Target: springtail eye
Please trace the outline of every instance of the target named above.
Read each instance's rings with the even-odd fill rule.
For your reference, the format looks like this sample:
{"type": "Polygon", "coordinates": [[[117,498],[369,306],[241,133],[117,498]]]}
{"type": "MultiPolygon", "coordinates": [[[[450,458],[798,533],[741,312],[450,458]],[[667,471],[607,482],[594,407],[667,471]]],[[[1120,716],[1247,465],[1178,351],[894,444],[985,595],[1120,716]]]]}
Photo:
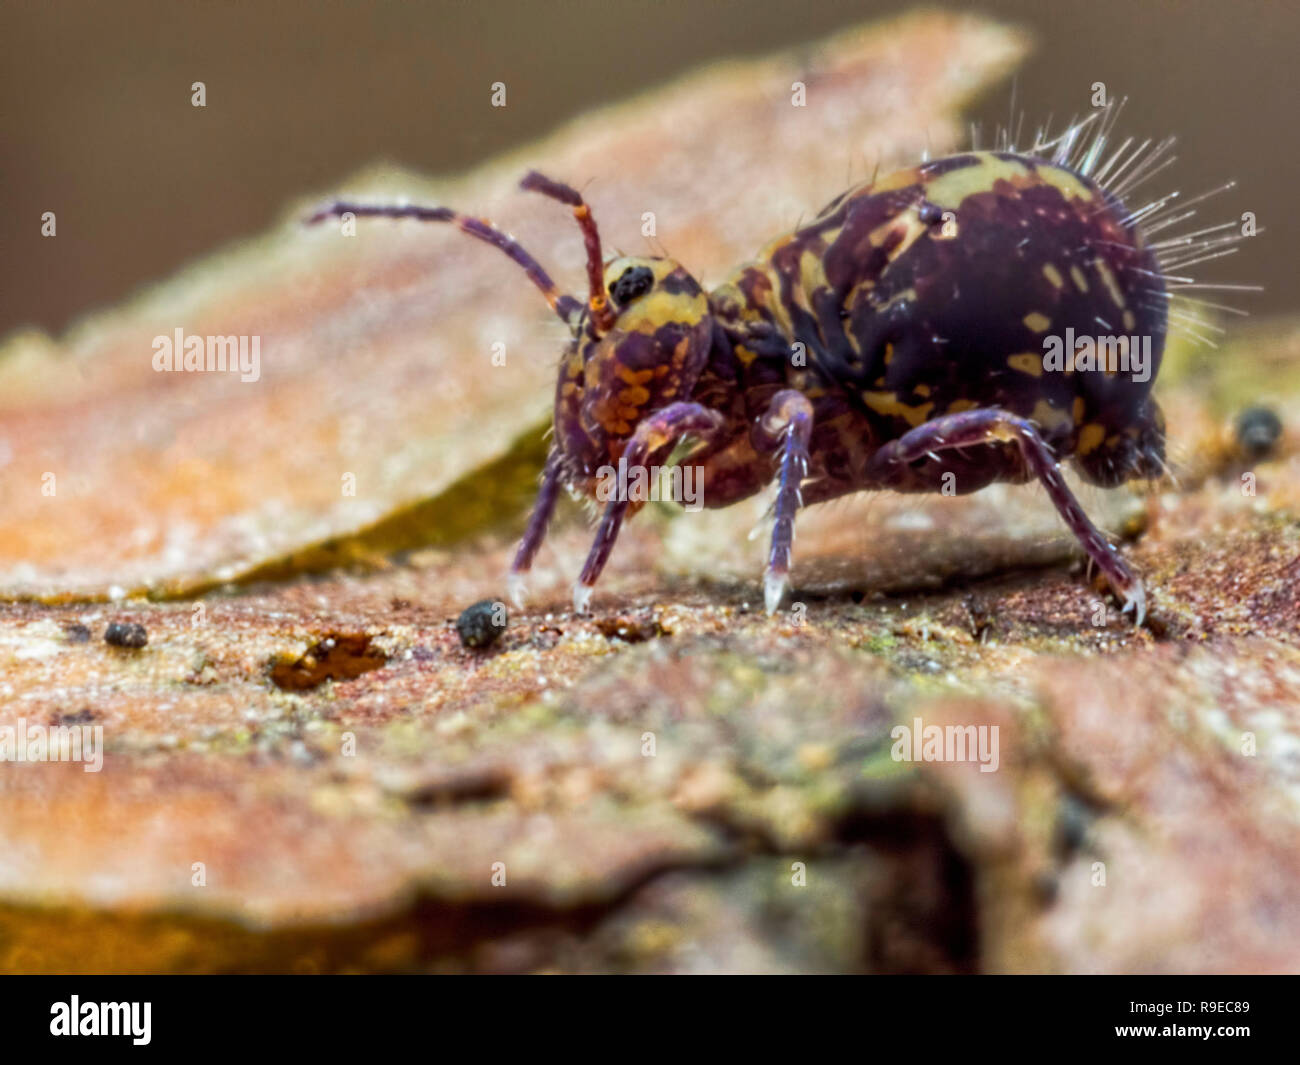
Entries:
{"type": "Polygon", "coordinates": [[[616,304],[621,307],[647,292],[653,287],[654,279],[652,270],[644,265],[627,268],[609,287],[610,294],[616,304]]]}

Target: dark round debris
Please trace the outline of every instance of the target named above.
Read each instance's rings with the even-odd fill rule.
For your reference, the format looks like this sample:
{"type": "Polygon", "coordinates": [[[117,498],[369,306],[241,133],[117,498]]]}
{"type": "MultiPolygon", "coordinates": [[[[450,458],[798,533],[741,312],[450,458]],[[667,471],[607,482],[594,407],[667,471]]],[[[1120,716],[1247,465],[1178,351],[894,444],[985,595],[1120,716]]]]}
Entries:
{"type": "Polygon", "coordinates": [[[1282,433],[1282,424],[1275,411],[1263,406],[1253,406],[1241,412],[1236,421],[1235,430],[1237,440],[1244,453],[1251,458],[1260,458],[1272,451],[1282,433]]]}
{"type": "Polygon", "coordinates": [[[456,627],[464,646],[479,649],[489,647],[504,633],[508,624],[508,613],[503,602],[492,600],[481,600],[466,608],[457,619],[456,627]]]}
{"type": "Polygon", "coordinates": [[[131,622],[112,622],[107,626],[104,636],[105,642],[113,646],[136,649],[146,647],[148,640],[147,630],[142,624],[131,622]]]}
{"type": "Polygon", "coordinates": [[[83,624],[79,623],[71,623],[64,626],[64,630],[65,636],[70,643],[78,644],[88,642],[91,638],[91,632],[89,628],[83,624]]]}

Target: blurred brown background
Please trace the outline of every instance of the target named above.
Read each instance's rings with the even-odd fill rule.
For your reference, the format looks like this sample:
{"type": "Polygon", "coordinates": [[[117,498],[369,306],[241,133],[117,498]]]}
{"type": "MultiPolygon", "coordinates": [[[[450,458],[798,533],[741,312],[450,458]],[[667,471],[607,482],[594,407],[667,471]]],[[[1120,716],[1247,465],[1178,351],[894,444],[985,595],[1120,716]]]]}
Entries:
{"type": "MultiPolygon", "coordinates": [[[[383,158],[430,173],[458,171],[538,135],[598,103],[625,97],[712,59],[757,54],[813,41],[840,28],[915,5],[879,0],[623,0],[463,2],[260,3],[135,0],[27,3],[5,0],[0,21],[6,57],[0,68],[0,163],[5,201],[1,222],[0,334],[27,323],[60,332],[74,317],[233,239],[264,229],[293,197],[326,189],[367,163],[383,158]],[[489,107],[489,85],[506,81],[509,107],[489,107]],[[57,212],[58,237],[41,237],[41,212],[57,212]],[[207,108],[192,108],[190,85],[201,80],[207,85],[207,108]]],[[[1268,234],[1214,272],[1214,279],[1262,282],[1268,291],[1236,301],[1256,312],[1295,309],[1297,139],[1294,133],[1300,6],[1286,1],[990,0],[965,6],[1032,30],[1039,49],[1019,75],[1017,94],[1028,124],[1085,110],[1090,83],[1103,80],[1113,95],[1128,95],[1124,133],[1180,136],[1179,161],[1169,184],[1191,194],[1235,177],[1240,187],[1208,206],[1213,222],[1253,209],[1268,234]]],[[[984,99],[973,117],[989,131],[1009,113],[1010,85],[984,99]]],[[[858,146],[827,144],[848,162],[858,146]]]]}

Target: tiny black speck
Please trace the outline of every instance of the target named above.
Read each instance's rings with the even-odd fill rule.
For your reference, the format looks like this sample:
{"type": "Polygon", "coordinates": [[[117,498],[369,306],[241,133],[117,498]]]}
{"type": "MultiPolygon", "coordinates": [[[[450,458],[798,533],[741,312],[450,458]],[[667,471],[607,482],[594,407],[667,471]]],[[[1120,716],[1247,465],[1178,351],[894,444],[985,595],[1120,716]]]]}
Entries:
{"type": "Polygon", "coordinates": [[[503,603],[492,600],[481,600],[471,605],[462,612],[456,623],[457,630],[464,646],[479,649],[491,646],[504,632],[508,624],[508,614],[503,603]]]}
{"type": "Polygon", "coordinates": [[[72,623],[65,626],[64,631],[65,635],[70,643],[78,644],[88,642],[92,636],[89,628],[83,624],[79,623],[72,623]]]}
{"type": "Polygon", "coordinates": [[[112,622],[107,626],[104,636],[105,642],[113,646],[137,649],[145,647],[148,641],[148,633],[142,624],[130,622],[112,622]]]}

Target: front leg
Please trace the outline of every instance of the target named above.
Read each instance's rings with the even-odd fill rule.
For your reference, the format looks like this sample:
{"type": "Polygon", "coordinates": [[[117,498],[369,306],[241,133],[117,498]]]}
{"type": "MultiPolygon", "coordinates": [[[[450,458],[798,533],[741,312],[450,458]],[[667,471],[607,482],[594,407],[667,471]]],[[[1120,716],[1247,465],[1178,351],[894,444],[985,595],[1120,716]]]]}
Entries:
{"type": "Polygon", "coordinates": [[[780,449],[776,499],[773,508],[773,523],[768,562],[764,583],[766,613],[771,616],[778,608],[788,580],[794,534],[794,516],[802,504],[801,485],[808,472],[810,443],[814,412],[809,399],[797,390],[782,390],[772,398],[768,410],[759,422],[760,436],[780,449]]]}
{"type": "Polygon", "coordinates": [[[1145,617],[1145,596],[1140,580],[1088,517],[1063,479],[1057,460],[1030,421],[997,407],[941,416],[919,426],[881,447],[872,458],[868,473],[887,483],[891,469],[919,460],[934,452],[980,444],[1013,442],[1017,444],[1028,470],[1040,480],[1066,524],[1124,602],[1123,612],[1133,611],[1139,626],[1145,617]]]}
{"type": "MultiPolygon", "coordinates": [[[[721,414],[692,402],[676,402],[650,415],[640,422],[626,446],[622,456],[629,471],[639,467],[645,467],[652,456],[665,456],[682,436],[692,433],[702,436],[713,435],[726,421],[721,414]]],[[[607,561],[625,516],[630,500],[616,493],[607,503],[596,537],[574,590],[574,606],[577,613],[585,613],[595,584],[607,561]]]]}

